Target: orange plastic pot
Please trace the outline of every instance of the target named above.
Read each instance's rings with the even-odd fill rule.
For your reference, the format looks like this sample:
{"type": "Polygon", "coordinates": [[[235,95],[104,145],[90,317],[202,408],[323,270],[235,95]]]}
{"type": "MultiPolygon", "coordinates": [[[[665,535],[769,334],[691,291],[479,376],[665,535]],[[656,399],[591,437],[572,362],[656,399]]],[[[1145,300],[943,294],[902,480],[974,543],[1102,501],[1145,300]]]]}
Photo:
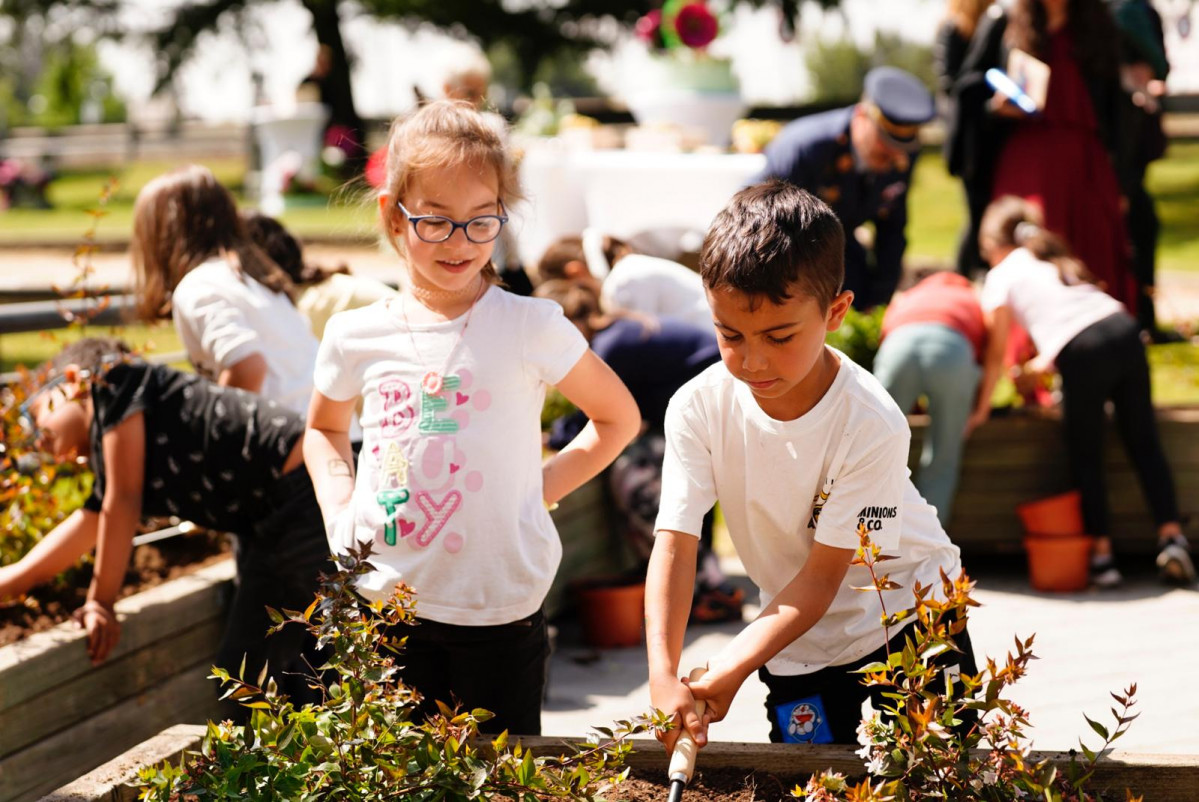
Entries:
{"type": "Polygon", "coordinates": [[[1094,538],[1086,535],[1052,535],[1046,536],[1030,535],[1025,537],[1024,544],[1028,560],[1030,583],[1034,589],[1047,592],[1072,592],[1086,589],[1089,584],[1089,564],[1094,538]]]}
{"type": "Polygon", "coordinates": [[[1081,494],[1077,490],[1019,505],[1016,509],[1026,533],[1040,535],[1080,535],[1084,533],[1084,526],[1081,505],[1081,494]]]}
{"type": "Polygon", "coordinates": [[[613,648],[639,646],[643,640],[644,606],[645,586],[643,582],[610,584],[588,584],[578,588],[579,609],[585,643],[596,648],[613,648]]]}

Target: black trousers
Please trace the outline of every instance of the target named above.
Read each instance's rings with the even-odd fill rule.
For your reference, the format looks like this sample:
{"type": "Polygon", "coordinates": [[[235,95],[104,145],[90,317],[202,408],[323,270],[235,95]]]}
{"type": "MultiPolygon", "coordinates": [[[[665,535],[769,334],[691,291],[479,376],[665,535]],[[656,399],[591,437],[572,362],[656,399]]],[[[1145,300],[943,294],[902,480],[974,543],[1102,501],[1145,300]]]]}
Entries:
{"type": "Polygon", "coordinates": [[[1128,197],[1127,223],[1133,250],[1132,265],[1138,292],[1137,305],[1137,321],[1142,330],[1154,331],[1157,324],[1153,294],[1155,286],[1156,250],[1160,226],[1153,199],[1144,186],[1145,169],[1147,165],[1141,165],[1128,197]]]}
{"type": "MultiPolygon", "coordinates": [[[[863,675],[851,672],[869,663],[887,661],[887,647],[883,646],[852,664],[828,667],[809,674],[786,676],[774,676],[764,667],[759,670],[759,677],[768,689],[765,705],[771,725],[770,740],[775,743],[857,744],[857,729],[862,719],[862,703],[869,697],[875,710],[881,711],[885,705],[894,703],[882,695],[883,687],[862,685],[863,675]]],[[[946,651],[935,657],[932,663],[943,671],[932,685],[932,691],[944,691],[944,674],[976,674],[977,669],[968,628],[953,638],[961,653],[946,651]]],[[[902,651],[909,627],[905,627],[891,638],[889,645],[892,652],[902,651]]]]}
{"type": "MultiPolygon", "coordinates": [[[[262,504],[267,513],[256,524],[253,532],[237,536],[235,543],[238,576],[226,626],[215,663],[235,675],[245,659],[245,681],[255,683],[264,664],[280,690],[297,705],[320,701],[320,695],[308,687],[309,679],[326,660],[316,646],[316,639],[299,624],[290,624],[268,638],[267,632],[273,624],[266,611],[268,605],[278,610],[304,611],[312,601],[319,586],[319,574],[333,570],[321,515],[307,471],[302,466],[275,480],[262,504]]],[[[238,722],[247,720],[248,710],[234,702],[224,702],[221,714],[238,722]]]]}
{"type": "Polygon", "coordinates": [[[1110,534],[1110,519],[1106,496],[1103,456],[1106,400],[1113,401],[1117,429],[1157,524],[1178,520],[1179,516],[1173,481],[1161,444],[1151,398],[1149,369],[1136,320],[1121,311],[1090,326],[1074,337],[1060,352],[1056,361],[1062,381],[1064,433],[1072,478],[1082,497],[1084,523],[1088,534],[1102,536],[1110,534]]]}
{"type": "Polygon", "coordinates": [[[972,279],[976,273],[987,269],[987,265],[980,252],[979,237],[982,216],[991,199],[992,182],[989,175],[985,178],[963,179],[963,187],[966,203],[967,218],[960,233],[956,261],[956,269],[958,273],[972,279]]]}
{"type": "Polygon", "coordinates": [[[495,734],[507,730],[514,735],[539,735],[541,731],[541,706],[544,695],[550,650],[546,620],[542,610],[513,623],[490,626],[461,626],[419,619],[414,627],[405,626],[392,635],[407,636],[407,643],[399,659],[401,680],[423,696],[421,711],[424,715],[437,713],[437,699],[451,707],[459,703],[464,710],[484,708],[496,716],[480,725],[481,732],[495,734]]]}

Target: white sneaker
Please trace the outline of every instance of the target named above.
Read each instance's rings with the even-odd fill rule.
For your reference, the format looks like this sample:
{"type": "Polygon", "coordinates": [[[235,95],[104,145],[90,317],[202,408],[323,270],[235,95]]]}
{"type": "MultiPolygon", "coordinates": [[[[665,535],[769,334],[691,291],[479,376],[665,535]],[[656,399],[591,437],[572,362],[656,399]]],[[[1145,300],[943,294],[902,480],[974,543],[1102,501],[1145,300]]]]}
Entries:
{"type": "Polygon", "coordinates": [[[1100,589],[1112,589],[1120,586],[1123,582],[1123,576],[1116,566],[1113,559],[1109,554],[1101,557],[1093,557],[1090,564],[1090,581],[1092,585],[1100,589]]]}
{"type": "Polygon", "coordinates": [[[1156,558],[1156,563],[1161,579],[1165,582],[1171,584],[1187,585],[1193,583],[1196,577],[1196,572],[1187,542],[1183,537],[1175,535],[1162,544],[1156,558]]]}

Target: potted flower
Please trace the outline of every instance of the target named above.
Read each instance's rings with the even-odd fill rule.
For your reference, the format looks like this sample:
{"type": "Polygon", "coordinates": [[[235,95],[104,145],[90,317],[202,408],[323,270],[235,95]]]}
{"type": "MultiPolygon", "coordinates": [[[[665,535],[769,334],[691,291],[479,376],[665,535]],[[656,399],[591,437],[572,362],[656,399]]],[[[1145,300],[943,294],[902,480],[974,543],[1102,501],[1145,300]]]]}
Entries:
{"type": "Polygon", "coordinates": [[[702,129],[710,143],[722,145],[728,144],[732,123],[746,111],[736,76],[732,72],[730,59],[713,56],[707,50],[720,33],[720,20],[705,0],[667,0],[660,9],[652,10],[637,21],[634,32],[645,45],[648,57],[638,62],[626,84],[625,100],[636,120],[643,125],[671,123],[684,127],[702,129]]]}

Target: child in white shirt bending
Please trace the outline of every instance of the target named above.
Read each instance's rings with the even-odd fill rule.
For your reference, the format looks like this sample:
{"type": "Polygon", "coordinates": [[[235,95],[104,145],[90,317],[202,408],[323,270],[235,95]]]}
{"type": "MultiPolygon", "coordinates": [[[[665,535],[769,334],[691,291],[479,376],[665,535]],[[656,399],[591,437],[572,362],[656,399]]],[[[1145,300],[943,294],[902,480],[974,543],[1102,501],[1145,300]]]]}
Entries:
{"type": "MultiPolygon", "coordinates": [[[[844,271],[843,231],[834,213],[821,200],[787,183],[771,182],[741,190],[714,220],[701,251],[701,273],[715,322],[722,360],[682,387],[672,400],[666,418],[667,446],[660,507],[646,588],[646,629],[652,704],[676,716],[701,746],[705,743],[708,723],[723,718],[742,683],[755,670],[766,685],[772,742],[853,743],[866,697],[881,709],[880,689],[863,686],[855,668],[887,657],[880,596],[852,589],[872,584],[866,567],[849,565],[860,543],[859,526],[894,560],[886,564],[890,577],[903,588],[883,594],[890,613],[909,607],[915,582],[940,588],[940,571],[955,577],[960,570],[959,552],[940,527],[935,511],[913,488],[907,467],[910,435],[905,416],[871,374],[825,344],[826,334],[838,328],[851,304],[853,293],[841,290],[844,271]],[[762,612],[709,662],[706,677],[688,684],[679,678],[680,658],[701,519],[718,499],[739,557],[762,594],[762,612]],[[695,700],[707,702],[703,720],[694,711],[695,700]]],[[[939,659],[949,671],[975,672],[968,633],[955,637],[961,653],[945,652],[939,659]]],[[[891,649],[901,649],[905,632],[892,633],[891,649]]],[[[660,736],[672,751],[678,729],[660,736]]]]}

